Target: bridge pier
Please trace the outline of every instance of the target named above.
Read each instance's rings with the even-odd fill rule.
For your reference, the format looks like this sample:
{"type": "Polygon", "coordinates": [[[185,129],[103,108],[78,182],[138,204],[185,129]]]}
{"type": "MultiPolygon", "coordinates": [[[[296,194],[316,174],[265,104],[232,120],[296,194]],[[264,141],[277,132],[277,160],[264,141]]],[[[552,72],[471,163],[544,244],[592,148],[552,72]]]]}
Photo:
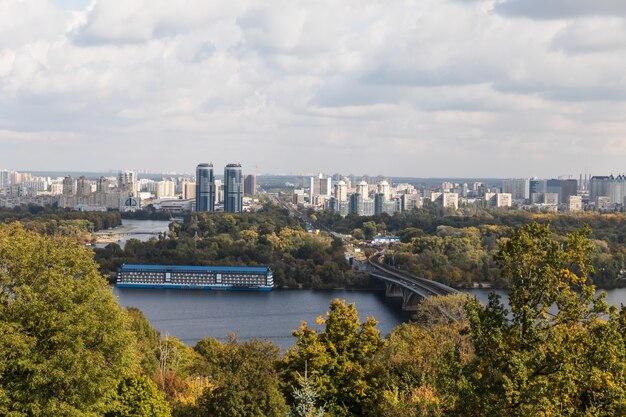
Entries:
{"type": "Polygon", "coordinates": [[[407,290],[403,290],[403,302],[402,307],[403,311],[408,311],[413,312],[417,311],[420,301],[423,299],[415,293],[407,290]]]}
{"type": "Polygon", "coordinates": [[[385,296],[389,298],[404,298],[404,293],[403,288],[394,283],[390,282],[385,282],[386,292],[385,291],[385,296]]]}
{"type": "Polygon", "coordinates": [[[402,300],[402,311],[416,311],[419,303],[422,299],[419,295],[412,291],[410,291],[394,283],[390,282],[386,282],[385,285],[386,288],[385,295],[388,298],[396,298],[402,300]]]}

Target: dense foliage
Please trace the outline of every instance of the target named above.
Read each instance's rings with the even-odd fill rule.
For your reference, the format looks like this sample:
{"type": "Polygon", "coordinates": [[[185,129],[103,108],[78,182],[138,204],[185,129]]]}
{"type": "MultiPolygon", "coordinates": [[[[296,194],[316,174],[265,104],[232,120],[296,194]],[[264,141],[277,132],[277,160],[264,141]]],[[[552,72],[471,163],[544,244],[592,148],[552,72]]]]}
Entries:
{"type": "Polygon", "coordinates": [[[270,266],[277,286],[322,288],[366,286],[371,285],[367,279],[354,273],[346,261],[344,245],[341,240],[305,232],[295,218],[289,216],[288,212],[275,206],[267,205],[262,211],[251,213],[194,213],[186,217],[183,223],[171,223],[169,235],[146,242],[130,240],[122,250],[117,244],[111,244],[103,249],[96,249],[96,258],[104,274],[113,274],[124,263],[203,265],[270,266]]]}
{"type": "MultiPolygon", "coordinates": [[[[386,339],[381,337],[374,318],[360,319],[355,306],[333,299],[328,312],[312,326],[304,323],[294,331],[295,343],[283,356],[271,342],[256,340],[241,342],[234,336],[223,342],[209,338],[200,340],[193,348],[170,336],[158,334],[138,309],[121,310],[96,267],[91,252],[78,246],[76,240],[27,231],[20,223],[0,226],[0,415],[14,417],[48,416],[123,417],[277,416],[466,417],[508,416],[519,417],[605,417],[626,415],[626,309],[609,306],[588,282],[596,247],[587,227],[564,235],[555,235],[547,224],[532,223],[508,234],[493,257],[501,277],[511,283],[509,312],[495,295],[485,307],[465,294],[430,298],[420,303],[415,322],[399,325],[386,339]]],[[[271,211],[264,216],[202,215],[172,228],[171,233],[183,240],[211,241],[217,236],[226,236],[244,247],[247,239],[275,241],[271,249],[294,253],[321,238],[301,232],[287,215],[272,219],[271,211]]],[[[338,251],[342,247],[327,239],[326,246],[338,251]]]]}
{"type": "Polygon", "coordinates": [[[22,223],[27,230],[31,230],[43,234],[54,236],[62,236],[69,237],[83,241],[89,241],[93,232],[114,227],[121,225],[121,217],[119,212],[88,212],[74,211],[67,209],[57,209],[49,207],[32,206],[20,206],[10,209],[4,208],[0,208],[0,223],[10,223],[18,221],[22,223]]]}
{"type": "Polygon", "coordinates": [[[615,307],[610,307],[603,301],[603,295],[596,296],[594,287],[586,285],[586,276],[591,269],[589,261],[593,248],[587,237],[589,230],[585,229],[567,235],[564,241],[554,240],[548,227],[534,223],[521,229],[504,245],[497,258],[503,272],[513,283],[509,298],[510,314],[495,295],[486,307],[473,303],[467,304],[471,336],[476,355],[464,371],[460,392],[463,399],[453,414],[461,416],[609,416],[626,415],[626,341],[623,324],[625,310],[620,314],[615,307]]]}
{"type": "Polygon", "coordinates": [[[89,250],[81,248],[73,240],[49,237],[26,231],[18,222],[10,225],[0,225],[0,415],[15,416],[98,416],[107,411],[111,403],[117,396],[117,387],[130,377],[136,368],[136,357],[127,317],[116,302],[106,283],[99,274],[89,250]]]}
{"type": "Polygon", "coordinates": [[[597,286],[626,286],[626,213],[602,214],[590,212],[566,214],[543,214],[511,209],[500,209],[486,210],[478,208],[467,208],[463,211],[447,212],[437,207],[429,206],[422,209],[399,213],[392,216],[386,214],[371,217],[349,216],[342,218],[337,213],[325,212],[315,213],[317,221],[341,233],[351,233],[356,239],[370,239],[378,233],[397,234],[403,243],[395,245],[385,261],[420,276],[457,286],[472,286],[475,282],[508,287],[511,283],[507,276],[500,273],[494,258],[500,247],[513,233],[516,229],[532,222],[543,224],[549,223],[554,234],[561,237],[587,225],[593,230],[590,237],[594,246],[592,257],[593,271],[589,276],[597,286]]]}

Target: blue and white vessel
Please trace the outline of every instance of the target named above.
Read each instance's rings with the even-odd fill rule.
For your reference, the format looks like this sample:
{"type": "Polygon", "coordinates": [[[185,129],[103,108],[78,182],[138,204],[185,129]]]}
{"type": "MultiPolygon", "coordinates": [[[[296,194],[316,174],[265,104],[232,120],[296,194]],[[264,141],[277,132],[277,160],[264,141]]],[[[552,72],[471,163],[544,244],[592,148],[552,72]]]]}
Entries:
{"type": "Polygon", "coordinates": [[[123,264],[118,272],[116,286],[122,288],[155,288],[188,289],[231,290],[271,291],[273,287],[273,278],[271,269],[267,267],[208,266],[187,266],[153,265],[123,264]]]}

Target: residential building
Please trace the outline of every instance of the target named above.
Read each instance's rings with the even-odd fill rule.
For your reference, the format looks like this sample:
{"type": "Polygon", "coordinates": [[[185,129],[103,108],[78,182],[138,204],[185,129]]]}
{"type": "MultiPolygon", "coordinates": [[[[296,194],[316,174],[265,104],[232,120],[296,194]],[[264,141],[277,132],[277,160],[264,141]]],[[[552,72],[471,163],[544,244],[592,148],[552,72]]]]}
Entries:
{"type": "Polygon", "coordinates": [[[215,211],[215,181],[213,169],[213,165],[210,163],[200,163],[196,168],[196,211],[201,212],[211,212],[215,211]]]}
{"type": "Polygon", "coordinates": [[[256,175],[251,174],[245,176],[244,185],[244,195],[249,196],[253,196],[256,194],[257,186],[256,175]]]}
{"type": "Polygon", "coordinates": [[[503,179],[502,193],[510,193],[513,201],[529,200],[530,196],[530,179],[503,179]]]}
{"type": "Polygon", "coordinates": [[[590,181],[590,201],[596,201],[597,197],[608,197],[611,205],[624,205],[626,196],[626,175],[618,175],[617,177],[611,176],[593,176],[590,181]]]}
{"type": "Polygon", "coordinates": [[[512,193],[485,193],[485,201],[488,206],[493,207],[512,207],[512,193]]]}
{"type": "Polygon", "coordinates": [[[243,194],[242,173],[241,164],[229,164],[225,167],[224,174],[224,211],[229,212],[241,212],[243,209],[243,194]]]}

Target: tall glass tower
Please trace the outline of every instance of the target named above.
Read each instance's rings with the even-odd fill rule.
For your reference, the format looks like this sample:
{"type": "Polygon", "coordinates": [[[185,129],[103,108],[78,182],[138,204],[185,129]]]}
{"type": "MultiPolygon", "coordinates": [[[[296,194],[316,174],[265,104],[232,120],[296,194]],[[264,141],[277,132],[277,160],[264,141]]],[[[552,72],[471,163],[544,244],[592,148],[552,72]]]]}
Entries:
{"type": "Polygon", "coordinates": [[[241,212],[243,207],[243,200],[242,171],[240,164],[229,164],[225,167],[224,174],[224,212],[241,212]]]}
{"type": "Polygon", "coordinates": [[[213,169],[213,165],[209,163],[200,163],[196,169],[196,211],[200,212],[215,211],[215,185],[213,169]]]}

